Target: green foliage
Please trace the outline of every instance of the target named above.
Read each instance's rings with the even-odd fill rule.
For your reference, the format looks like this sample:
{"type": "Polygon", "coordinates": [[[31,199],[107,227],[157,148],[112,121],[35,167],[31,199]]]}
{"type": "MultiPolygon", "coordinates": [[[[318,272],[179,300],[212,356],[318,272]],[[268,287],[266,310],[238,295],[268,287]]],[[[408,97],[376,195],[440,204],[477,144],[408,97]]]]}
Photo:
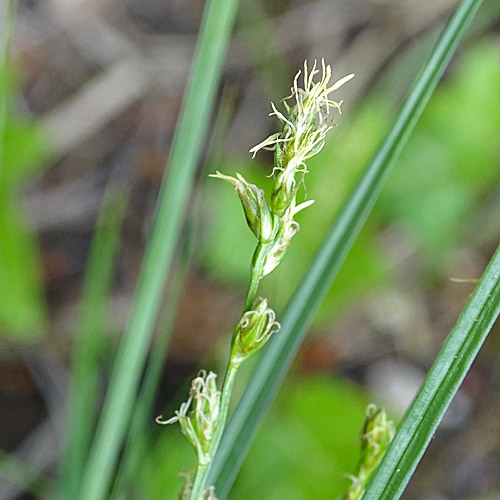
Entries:
{"type": "MultiPolygon", "coordinates": [[[[0,182],[0,289],[9,291],[3,294],[0,303],[0,327],[3,333],[24,341],[36,338],[46,326],[46,312],[44,303],[38,246],[35,238],[24,216],[20,200],[23,185],[38,171],[48,156],[48,144],[35,121],[16,114],[8,108],[5,125],[0,182]]],[[[6,98],[12,102],[14,94],[7,94],[6,98]]],[[[13,90],[13,86],[9,84],[8,89],[13,90]]]]}
{"type": "Polygon", "coordinates": [[[107,300],[115,267],[121,226],[125,211],[127,196],[112,184],[107,190],[103,200],[89,254],[81,300],[78,330],[74,347],[69,400],[67,414],[61,476],[63,497],[70,498],[75,497],[91,443],[98,408],[99,394],[99,367],[104,357],[104,353],[108,343],[106,315],[107,300]]]}
{"type": "Polygon", "coordinates": [[[113,488],[109,500],[122,499],[124,492],[133,480],[135,470],[142,465],[149,453],[150,444],[147,429],[150,422],[151,410],[159,388],[159,384],[162,374],[170,337],[176,318],[180,298],[187,273],[191,262],[193,241],[192,227],[185,236],[180,254],[176,263],[165,306],[159,318],[158,337],[151,352],[127,434],[121,461],[118,471],[114,480],[113,488]]]}
{"type": "Polygon", "coordinates": [[[12,27],[15,16],[15,2],[7,2],[4,11],[2,34],[0,64],[0,290],[4,291],[0,305],[0,331],[19,340],[27,341],[37,337],[45,326],[46,314],[42,291],[40,264],[36,242],[23,216],[19,201],[21,186],[30,176],[35,169],[40,167],[48,152],[47,144],[35,122],[18,114],[13,105],[16,95],[16,82],[9,58],[12,27]]]}
{"type": "Polygon", "coordinates": [[[452,78],[437,89],[400,161],[401,167],[396,169],[381,197],[377,212],[382,219],[396,222],[424,253],[425,261],[429,269],[441,269],[454,250],[468,238],[471,222],[478,219],[482,199],[493,189],[500,178],[498,132],[500,126],[500,56],[498,49],[498,38],[485,39],[470,49],[463,57],[452,78]]]}
{"type": "Polygon", "coordinates": [[[313,376],[296,379],[291,383],[285,384],[272,410],[261,427],[244,466],[232,491],[232,497],[251,500],[266,492],[266,499],[273,500],[287,499],[291,500],[339,498],[350,482],[345,475],[346,471],[353,470],[359,454],[359,433],[368,399],[361,390],[341,379],[322,376],[313,376]]]}

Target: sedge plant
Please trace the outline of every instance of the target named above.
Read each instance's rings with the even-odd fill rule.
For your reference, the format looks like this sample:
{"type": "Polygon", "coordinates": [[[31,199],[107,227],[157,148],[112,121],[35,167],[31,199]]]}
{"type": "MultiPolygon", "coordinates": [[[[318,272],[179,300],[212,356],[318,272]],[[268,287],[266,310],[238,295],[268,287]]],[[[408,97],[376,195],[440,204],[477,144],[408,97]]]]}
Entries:
{"type": "MultiPolygon", "coordinates": [[[[347,202],[307,275],[281,319],[282,329],[272,346],[267,347],[228,428],[226,418],[234,380],[239,366],[262,347],[280,327],[266,299],[257,297],[259,281],[279,265],[299,228],[294,216],[313,202],[297,203],[297,194],[307,172],[306,161],[321,149],[330,127],[330,108],[340,109],[340,103],[329,100],[328,95],[350,79],[352,74],[329,87],[330,68],[323,64],[322,79],[315,83],[316,67],[310,72],[304,67],[303,88],[299,88],[297,75],[292,88],[291,101],[284,101],[284,113],[273,106],[273,112],[283,124],[282,131],[271,136],[250,151],[255,154],[261,149],[275,149],[275,184],[268,200],[263,191],[240,176],[231,177],[218,173],[214,176],[232,184],[241,200],[248,224],[258,241],[252,263],[250,284],[244,311],[233,335],[228,366],[221,390],[214,372],[200,371],[192,383],[189,398],[173,418],[162,423],[178,421],[197,452],[198,464],[194,477],[188,479],[180,498],[189,500],[224,498],[257,426],[280,383],[324,293],[331,283],[372,207],[396,157],[404,144],[482,0],[464,0],[444,30],[408,97],[393,128],[347,202]],[[226,440],[220,441],[226,427],[226,440]]],[[[162,289],[161,284],[170,264],[175,236],[179,233],[180,222],[215,92],[223,54],[237,4],[237,0],[211,0],[190,88],[176,142],[170,168],[173,188],[164,190],[152,236],[129,327],[110,387],[110,395],[89,457],[76,457],[86,469],[68,477],[73,498],[93,500],[104,498],[113,472],[133,403],[162,289]]],[[[361,457],[346,499],[395,500],[400,496],[483,341],[500,311],[500,248],[495,254],[482,279],[393,439],[394,429],[382,411],[369,406],[361,438],[361,457]]],[[[4,186],[2,155],[5,124],[5,84],[0,86],[0,191],[4,186]]],[[[1,66],[6,66],[8,30],[4,29],[1,66]]],[[[28,488],[32,474],[26,468],[19,476],[28,488]]]]}
{"type": "MultiPolygon", "coordinates": [[[[280,319],[281,331],[264,351],[253,369],[243,393],[228,423],[216,456],[212,464],[207,483],[215,485],[219,498],[226,498],[258,428],[286,375],[324,296],[336,278],[337,274],[369,214],[398,156],[411,134],[421,114],[481,4],[481,0],[463,0],[445,26],[420,71],[391,128],[346,201],[280,319]]],[[[500,311],[500,247],[490,263],[463,313],[430,371],[426,381],[396,433],[384,456],[368,480],[362,500],[397,500],[412,475],[446,410],[500,311]]]]}
{"type": "MultiPolygon", "coordinates": [[[[283,124],[282,131],[272,135],[250,151],[255,154],[261,149],[273,149],[275,153],[274,186],[267,200],[264,191],[239,176],[231,177],[218,173],[213,175],[232,184],[241,200],[249,227],[257,238],[257,247],[252,260],[250,285],[244,310],[232,337],[230,357],[222,388],[218,389],[216,374],[202,370],[193,381],[188,399],[173,418],[161,423],[178,422],[197,452],[198,462],[194,477],[188,479],[180,498],[189,499],[224,497],[241,459],[228,454],[234,439],[239,440],[237,453],[244,454],[252,435],[252,428],[258,424],[282,378],[318,304],[335,275],[372,206],[395,158],[406,140],[469,23],[480,4],[481,0],[464,0],[438,42],[403,108],[393,129],[348,202],[308,275],[281,319],[282,329],[273,345],[269,346],[256,369],[261,374],[252,378],[235,414],[233,432],[226,433],[227,442],[219,446],[225,427],[232,386],[239,366],[262,347],[279,328],[274,312],[268,305],[268,300],[257,296],[260,280],[275,269],[286,255],[292,238],[300,228],[294,216],[313,202],[297,203],[297,195],[307,173],[306,160],[320,151],[331,125],[330,108],[340,109],[340,102],[331,101],[328,96],[353,76],[348,76],[329,86],[330,68],[323,64],[320,82],[313,81],[319,71],[314,67],[310,72],[304,67],[303,88],[299,88],[299,74],[294,81],[290,100],[284,100],[284,113],[273,106],[273,112],[283,124]],[[214,459],[217,447],[220,453],[220,467],[214,459]],[[260,400],[251,401],[252,393],[260,400]],[[274,373],[264,368],[274,366],[274,373]]],[[[429,441],[500,309],[500,249],[495,255],[482,280],[429,375],[428,379],[393,440],[394,429],[381,411],[369,406],[361,438],[361,457],[346,498],[382,499],[393,500],[399,497],[429,441]]],[[[163,248],[178,232],[181,211],[171,208],[185,205],[185,196],[162,203],[147,259],[148,265],[140,286],[126,345],[111,386],[110,395],[84,474],[74,474],[79,499],[104,499],[132,403],[161,290],[159,284],[169,265],[172,251],[163,248]]],[[[171,170],[182,173],[181,182],[171,182],[177,194],[180,185],[187,186],[199,149],[200,140],[211,106],[205,106],[201,117],[198,101],[211,102],[220,66],[221,56],[237,3],[213,0],[206,34],[226,33],[218,43],[208,42],[203,46],[215,51],[200,50],[198,78],[192,79],[193,98],[185,108],[192,121],[183,121],[182,129],[193,142],[178,140],[171,170]],[[223,5],[227,7],[224,30],[209,21],[220,20],[223,5]]]]}
{"type": "Polygon", "coordinates": [[[242,204],[247,224],[257,239],[257,245],[251,261],[251,275],[244,310],[232,336],[229,360],[221,391],[217,386],[216,373],[201,370],[192,382],[188,399],[180,408],[173,417],[167,420],[158,417],[157,422],[163,424],[179,422],[182,430],[196,451],[197,465],[194,479],[188,478],[181,494],[182,500],[198,500],[202,498],[214,498],[214,488],[205,484],[207,475],[224,430],[234,381],[239,367],[247,359],[262,348],[271,336],[280,329],[274,310],[268,306],[268,299],[256,296],[260,281],[280,264],[289,249],[293,236],[299,231],[299,225],[295,218],[298,213],[312,204],[312,200],[297,203],[297,195],[307,172],[307,160],[319,152],[324,146],[327,133],[333,128],[331,108],[340,112],[341,103],[330,99],[330,95],[355,76],[351,74],[330,85],[331,67],[322,61],[320,70],[316,62],[310,70],[304,62],[303,74],[300,70],[295,76],[290,96],[282,100],[286,112],[280,112],[273,103],[271,115],[276,116],[282,124],[282,131],[273,134],[250,150],[253,156],[262,149],[274,150],[274,183],[268,202],[264,190],[249,182],[239,174],[234,177],[217,172],[211,176],[228,182],[233,186],[242,204]],[[302,75],[303,86],[299,87],[299,79],[302,75]]]}

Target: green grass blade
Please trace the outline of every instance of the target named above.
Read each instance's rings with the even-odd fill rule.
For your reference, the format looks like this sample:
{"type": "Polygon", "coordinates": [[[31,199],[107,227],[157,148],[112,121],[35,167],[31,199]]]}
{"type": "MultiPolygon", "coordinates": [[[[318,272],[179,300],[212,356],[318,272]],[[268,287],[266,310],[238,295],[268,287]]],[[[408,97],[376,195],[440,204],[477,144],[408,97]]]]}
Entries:
{"type": "Polygon", "coordinates": [[[489,264],[473,294],[430,370],[424,382],[402,421],[395,437],[377,470],[372,477],[362,500],[398,500],[418,464],[446,410],[464,378],[497,317],[500,312],[500,246],[489,264]]]}
{"type": "Polygon", "coordinates": [[[61,474],[61,483],[64,498],[74,498],[77,492],[91,443],[97,412],[99,377],[99,362],[105,346],[106,325],[106,307],[112,275],[115,268],[115,258],[118,246],[121,226],[125,210],[127,196],[112,185],[107,191],[104,197],[90,251],[81,300],[80,323],[76,336],[72,367],[70,391],[61,474]]]}
{"type": "Polygon", "coordinates": [[[209,474],[207,484],[215,484],[218,497],[225,498],[240,467],[258,427],[286,374],[324,296],[332,283],[371,210],[395,160],[408,138],[438,82],[466,29],[480,5],[481,0],[465,0],[460,6],[445,27],[430,56],[417,78],[391,130],[374,158],[367,168],[331,229],[304,278],[288,305],[281,321],[282,328],[279,334],[273,337],[264,351],[250,379],[247,387],[227,427],[209,474]]]}
{"type": "Polygon", "coordinates": [[[172,282],[170,286],[165,310],[161,312],[159,323],[159,335],[151,352],[144,378],[133,414],[128,432],[122,460],[113,487],[109,500],[117,500],[122,498],[135,468],[143,456],[147,452],[146,448],[148,441],[146,432],[148,421],[155,398],[165,362],[167,354],[169,339],[175,323],[176,314],[191,260],[193,247],[192,234],[192,228],[189,228],[188,235],[183,242],[181,254],[176,260],[172,282]]]}
{"type": "Polygon", "coordinates": [[[13,25],[15,16],[15,6],[14,1],[8,0],[5,5],[3,15],[2,35],[1,39],[0,58],[0,196],[3,192],[3,179],[4,147],[7,113],[7,85],[9,65],[9,58],[13,25]]]}
{"type": "Polygon", "coordinates": [[[200,36],[178,126],[174,138],[168,163],[168,175],[164,179],[157,206],[156,215],[141,270],[127,330],[121,343],[114,367],[109,389],[97,431],[95,440],[83,478],[80,500],[101,500],[107,493],[117,456],[124,437],[139,383],[159,306],[165,279],[171,263],[189,196],[221,73],[223,59],[229,39],[237,7],[237,0],[210,0],[205,9],[200,36]]]}

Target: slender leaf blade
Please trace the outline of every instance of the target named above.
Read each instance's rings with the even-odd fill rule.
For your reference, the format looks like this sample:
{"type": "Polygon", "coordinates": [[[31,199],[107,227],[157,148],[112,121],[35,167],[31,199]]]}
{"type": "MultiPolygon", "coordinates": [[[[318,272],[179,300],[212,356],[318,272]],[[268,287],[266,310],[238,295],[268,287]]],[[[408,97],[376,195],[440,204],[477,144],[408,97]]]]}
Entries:
{"type": "Polygon", "coordinates": [[[500,312],[500,246],[494,255],[474,292],[427,375],[425,380],[402,421],[395,437],[377,470],[372,477],[362,500],[398,500],[418,464],[446,410],[457,391],[484,341],[500,312]]]}
{"type": "Polygon", "coordinates": [[[15,14],[15,6],[14,2],[8,0],[4,6],[2,32],[0,51],[0,195],[3,191],[4,148],[7,108],[7,84],[9,64],[9,59],[11,40],[15,14]]]}
{"type": "Polygon", "coordinates": [[[99,362],[105,347],[106,306],[116,261],[115,257],[118,249],[120,233],[128,197],[121,189],[111,185],[105,192],[90,250],[82,294],[79,326],[76,336],[73,358],[64,442],[61,472],[61,486],[64,498],[72,498],[76,495],[91,443],[97,413],[99,390],[99,362]]]}
{"type": "Polygon", "coordinates": [[[210,0],[206,6],[200,35],[178,126],[175,133],[168,163],[168,176],[164,177],[152,230],[146,249],[127,330],[119,348],[107,396],[87,466],[82,481],[79,499],[84,500],[102,500],[106,494],[131,414],[160,302],[166,275],[171,265],[175,247],[180,231],[189,196],[221,73],[223,59],[229,39],[237,7],[237,0],[210,0]]]}
{"type": "Polygon", "coordinates": [[[147,426],[153,404],[158,391],[158,387],[167,355],[169,341],[176,319],[179,304],[192,256],[192,228],[189,228],[188,233],[184,239],[180,254],[175,263],[172,282],[169,286],[168,298],[165,310],[160,313],[159,326],[159,334],[149,358],[144,377],[130,423],[128,430],[121,463],[117,473],[109,500],[117,500],[123,498],[128,483],[133,475],[134,468],[147,452],[147,426]]]}
{"type": "Polygon", "coordinates": [[[418,76],[403,105],[394,125],[372,161],[368,166],[315,257],[309,269],[287,307],[281,322],[282,328],[279,334],[273,337],[264,351],[250,378],[249,383],[226,429],[208,477],[207,484],[215,484],[218,497],[223,499],[227,495],[248,450],[256,431],[286,374],[324,296],[331,285],[369,214],[396,159],[407,140],[462,37],[481,4],[481,0],[465,0],[458,8],[443,30],[430,56],[418,76]]]}

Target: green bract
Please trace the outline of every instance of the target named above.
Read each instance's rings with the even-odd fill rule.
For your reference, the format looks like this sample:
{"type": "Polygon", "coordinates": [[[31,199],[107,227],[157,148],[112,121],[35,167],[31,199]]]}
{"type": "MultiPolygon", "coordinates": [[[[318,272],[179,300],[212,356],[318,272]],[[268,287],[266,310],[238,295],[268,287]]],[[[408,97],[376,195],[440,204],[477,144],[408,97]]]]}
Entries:
{"type": "Polygon", "coordinates": [[[222,179],[232,184],[241,201],[248,225],[257,238],[264,243],[270,241],[273,236],[273,219],[265,198],[265,194],[263,190],[252,184],[247,181],[240,174],[236,173],[236,178],[217,172],[209,176],[222,179]]]}

